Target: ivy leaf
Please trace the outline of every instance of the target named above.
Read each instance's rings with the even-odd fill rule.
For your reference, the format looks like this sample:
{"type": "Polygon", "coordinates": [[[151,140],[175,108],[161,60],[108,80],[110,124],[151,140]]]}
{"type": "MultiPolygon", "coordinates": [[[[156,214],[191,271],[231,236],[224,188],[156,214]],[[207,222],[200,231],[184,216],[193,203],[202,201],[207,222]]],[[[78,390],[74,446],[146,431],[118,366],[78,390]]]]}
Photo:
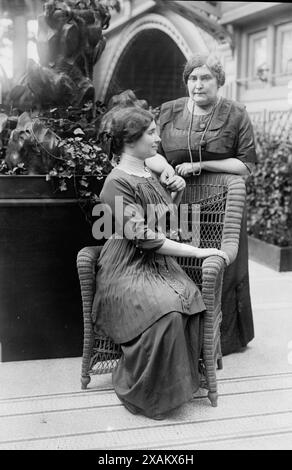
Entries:
{"type": "Polygon", "coordinates": [[[85,134],[81,128],[78,128],[73,131],[74,135],[85,135],[85,134]]]}
{"type": "Polygon", "coordinates": [[[66,191],[67,189],[67,185],[65,181],[66,180],[62,180],[60,185],[59,187],[60,191],[66,191]]]}
{"type": "Polygon", "coordinates": [[[6,125],[8,120],[8,116],[6,114],[2,113],[0,113],[0,133],[2,132],[6,125]]]}
{"type": "Polygon", "coordinates": [[[84,187],[88,187],[89,185],[89,184],[86,180],[82,179],[80,181],[80,185],[84,187]]]}

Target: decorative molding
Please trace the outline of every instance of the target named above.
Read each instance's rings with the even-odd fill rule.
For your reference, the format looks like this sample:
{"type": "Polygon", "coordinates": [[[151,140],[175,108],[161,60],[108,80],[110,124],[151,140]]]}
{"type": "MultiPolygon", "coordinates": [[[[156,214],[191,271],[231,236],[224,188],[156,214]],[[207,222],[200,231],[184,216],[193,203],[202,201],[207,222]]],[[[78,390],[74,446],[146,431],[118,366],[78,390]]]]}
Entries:
{"type": "Polygon", "coordinates": [[[215,50],[217,51],[221,45],[222,46],[230,47],[229,44],[222,44],[214,37],[212,35],[201,28],[199,27],[197,27],[198,30],[203,40],[210,52],[211,52],[215,50]]]}
{"type": "Polygon", "coordinates": [[[195,24],[221,42],[228,42],[232,44],[233,39],[228,30],[219,22],[220,16],[218,16],[220,9],[206,2],[180,1],[174,1],[165,2],[162,0],[157,0],[157,4],[163,6],[167,3],[167,8],[195,24]]]}
{"type": "Polygon", "coordinates": [[[176,27],[166,18],[158,14],[152,13],[136,20],[129,26],[126,29],[122,34],[121,40],[119,46],[114,53],[111,59],[109,69],[108,67],[101,95],[101,100],[105,100],[106,93],[115,70],[120,59],[123,53],[136,36],[142,32],[150,29],[154,29],[162,31],[170,37],[181,51],[187,60],[191,56],[192,52],[186,41],[176,27]]]}
{"type": "Polygon", "coordinates": [[[222,26],[229,23],[241,22],[247,18],[253,17],[257,14],[260,14],[282,6],[284,2],[248,2],[248,5],[241,5],[237,7],[233,10],[224,12],[219,22],[222,26]]]}

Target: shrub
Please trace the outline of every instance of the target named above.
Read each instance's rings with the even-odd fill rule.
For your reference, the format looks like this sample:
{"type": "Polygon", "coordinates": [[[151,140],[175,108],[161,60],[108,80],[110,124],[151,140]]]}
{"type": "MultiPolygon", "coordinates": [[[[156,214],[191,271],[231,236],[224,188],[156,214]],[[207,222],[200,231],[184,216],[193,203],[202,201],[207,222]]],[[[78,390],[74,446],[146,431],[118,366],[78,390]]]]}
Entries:
{"type": "Polygon", "coordinates": [[[292,139],[287,129],[283,132],[272,133],[263,126],[258,126],[255,131],[255,136],[258,159],[258,163],[254,173],[247,182],[247,214],[248,234],[266,242],[282,247],[292,245],[292,139]]]}

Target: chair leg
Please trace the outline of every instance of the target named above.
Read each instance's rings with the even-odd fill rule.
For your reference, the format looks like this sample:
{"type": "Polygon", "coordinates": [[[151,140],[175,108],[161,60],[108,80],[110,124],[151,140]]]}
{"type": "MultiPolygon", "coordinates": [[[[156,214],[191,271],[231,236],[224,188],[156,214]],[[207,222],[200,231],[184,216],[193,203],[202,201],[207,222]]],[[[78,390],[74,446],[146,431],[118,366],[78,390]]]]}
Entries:
{"type": "Polygon", "coordinates": [[[208,395],[208,399],[210,400],[212,407],[217,407],[218,401],[218,393],[216,392],[210,392],[209,390],[208,395]]]}
{"type": "Polygon", "coordinates": [[[87,389],[87,385],[90,383],[91,377],[88,375],[84,376],[81,376],[81,389],[83,390],[87,389]]]}
{"type": "Polygon", "coordinates": [[[217,389],[216,370],[216,363],[214,360],[214,351],[212,346],[211,348],[209,342],[205,341],[203,344],[203,349],[204,363],[206,371],[206,376],[208,388],[208,399],[210,400],[212,407],[217,407],[218,395],[217,389]]]}
{"type": "Polygon", "coordinates": [[[223,369],[223,362],[222,358],[219,358],[217,361],[217,367],[219,370],[223,369]]]}

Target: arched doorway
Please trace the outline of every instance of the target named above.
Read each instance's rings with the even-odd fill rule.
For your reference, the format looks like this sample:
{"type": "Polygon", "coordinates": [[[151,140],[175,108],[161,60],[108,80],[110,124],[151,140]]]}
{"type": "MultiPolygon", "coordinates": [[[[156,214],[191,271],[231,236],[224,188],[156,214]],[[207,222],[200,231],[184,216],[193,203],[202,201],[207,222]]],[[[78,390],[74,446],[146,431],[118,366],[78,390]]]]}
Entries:
{"type": "Polygon", "coordinates": [[[186,58],[176,44],[167,34],[160,30],[156,29],[147,29],[136,35],[128,44],[124,50],[118,62],[107,90],[105,102],[107,103],[110,97],[126,89],[130,89],[134,90],[138,98],[147,100],[149,105],[155,107],[166,101],[174,99],[186,95],[186,91],[182,81],[182,72],[186,58]]]}

